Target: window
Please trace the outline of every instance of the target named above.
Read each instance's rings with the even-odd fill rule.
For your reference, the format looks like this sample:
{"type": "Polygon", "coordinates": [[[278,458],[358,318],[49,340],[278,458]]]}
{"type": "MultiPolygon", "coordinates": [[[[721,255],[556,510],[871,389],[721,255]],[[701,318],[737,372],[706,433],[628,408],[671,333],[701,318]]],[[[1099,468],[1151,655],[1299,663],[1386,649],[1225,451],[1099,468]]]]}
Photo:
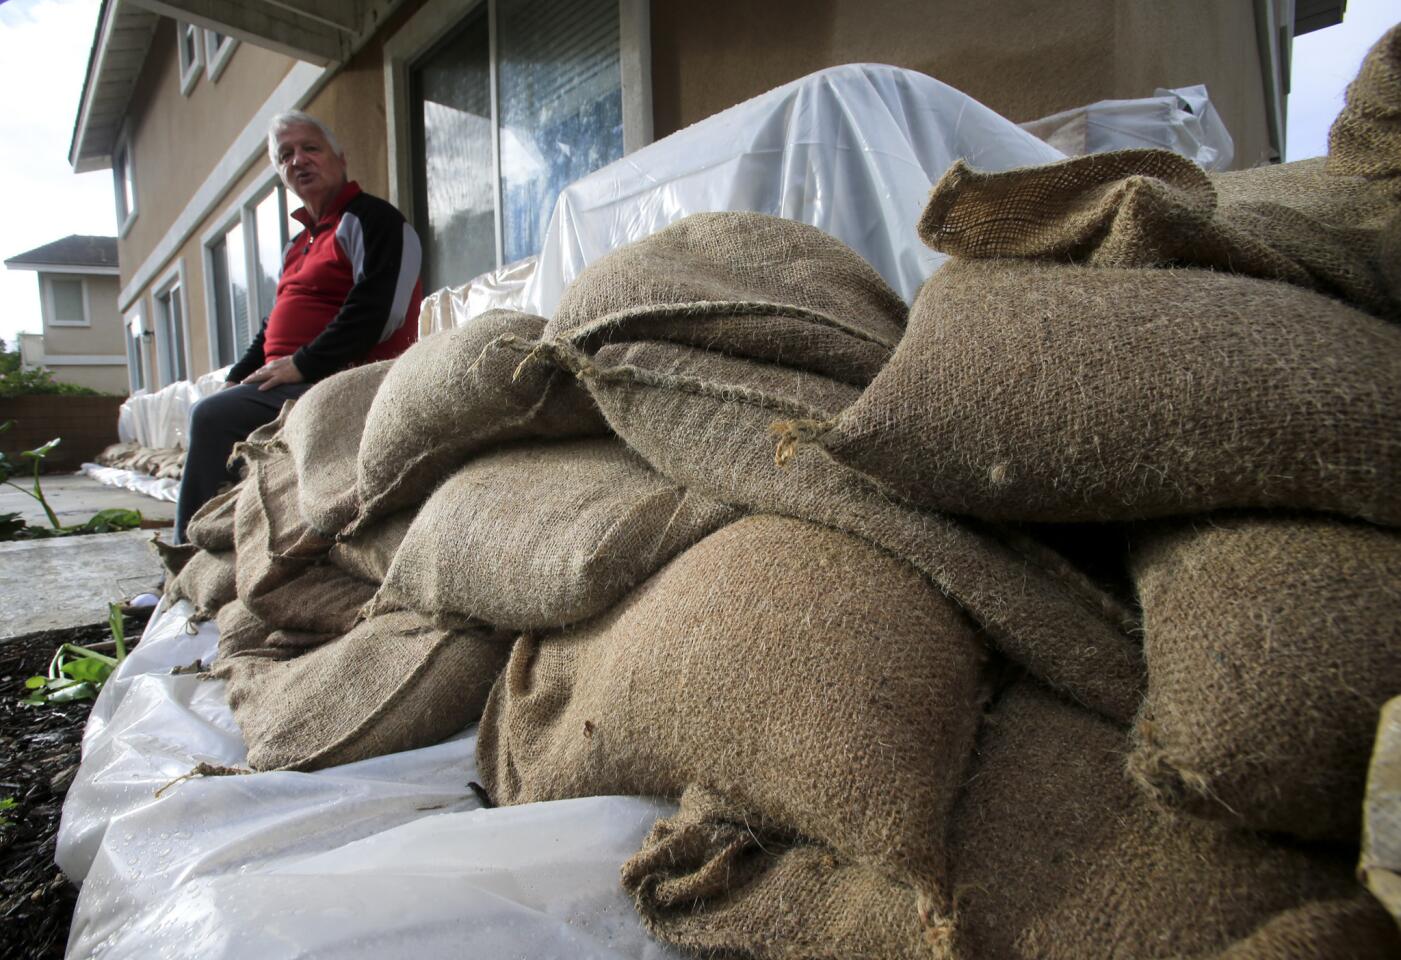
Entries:
{"type": "Polygon", "coordinates": [[[144,319],[141,309],[138,307],[124,316],[126,331],[126,350],[130,388],[133,393],[147,389],[148,382],[143,344],[143,336],[145,332],[144,319]]]}
{"type": "Polygon", "coordinates": [[[205,70],[210,82],[214,82],[218,80],[238,43],[236,39],[214,30],[205,29],[204,33],[205,55],[205,70]]]}
{"type": "Polygon", "coordinates": [[[137,212],[137,198],[134,167],[134,159],[130,140],[124,132],[119,139],[113,155],[112,169],[116,202],[118,230],[119,236],[125,236],[137,212]]]}
{"type": "Polygon", "coordinates": [[[161,383],[165,385],[190,378],[186,355],[186,340],[183,265],[158,288],[154,297],[155,309],[155,335],[157,351],[157,360],[161,383]]]}
{"type": "Polygon", "coordinates": [[[442,39],[407,64],[407,99],[414,219],[424,243],[424,289],[436,289],[539,252],[556,198],[565,185],[621,157],[624,151],[619,0],[487,0],[447,30],[438,31],[442,39]]]}
{"type": "Polygon", "coordinates": [[[232,218],[221,230],[206,238],[206,275],[209,279],[207,297],[214,328],[211,338],[211,361],[216,369],[235,362],[244,354],[272,307],[289,232],[286,195],[283,186],[267,183],[236,206],[232,218]]]}
{"type": "Polygon", "coordinates": [[[204,45],[201,29],[193,24],[176,22],[181,82],[180,86],[182,94],[188,95],[196,83],[204,60],[204,45]]]}
{"type": "Polygon", "coordinates": [[[81,278],[50,276],[45,277],[48,290],[48,312],[47,320],[50,326],[89,326],[85,283],[81,278]]]}

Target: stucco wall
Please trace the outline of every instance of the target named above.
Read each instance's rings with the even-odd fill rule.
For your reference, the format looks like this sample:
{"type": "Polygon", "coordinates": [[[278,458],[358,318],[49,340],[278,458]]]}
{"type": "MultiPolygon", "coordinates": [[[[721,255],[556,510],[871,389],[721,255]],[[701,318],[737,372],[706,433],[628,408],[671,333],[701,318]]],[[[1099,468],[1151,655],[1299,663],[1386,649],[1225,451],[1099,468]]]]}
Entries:
{"type": "Polygon", "coordinates": [[[1179,0],[1168,5],[1132,0],[929,0],[775,0],[761,5],[742,0],[710,0],[704,4],[652,3],[653,121],[659,138],[745,99],[824,67],[851,62],[879,62],[918,70],[957,87],[1014,120],[1024,121],[1101,99],[1149,96],[1155,87],[1205,83],[1237,144],[1237,165],[1250,165],[1268,156],[1265,109],[1251,0],[1179,0]]]}
{"type": "Polygon", "coordinates": [[[128,121],[136,164],[137,215],[126,235],[119,242],[119,259],[127,272],[144,263],[253,114],[263,104],[294,63],[292,59],[243,42],[235,50],[216,83],[203,73],[188,96],[181,94],[175,21],[161,18],[131,101],[132,109],[128,121]]]}
{"type": "Polygon", "coordinates": [[[56,381],[87,387],[106,394],[126,395],[130,392],[127,370],[124,364],[120,365],[53,365],[48,368],[56,381]]]}
{"type": "MultiPolygon", "coordinates": [[[[116,306],[118,289],[117,277],[108,275],[82,276],[87,294],[89,327],[55,326],[48,323],[47,285],[43,280],[50,274],[40,273],[41,297],[45,300],[44,309],[45,318],[44,331],[45,353],[49,355],[120,355],[125,351],[121,318],[116,306]]],[[[53,275],[65,279],[78,279],[74,274],[53,275]]]]}

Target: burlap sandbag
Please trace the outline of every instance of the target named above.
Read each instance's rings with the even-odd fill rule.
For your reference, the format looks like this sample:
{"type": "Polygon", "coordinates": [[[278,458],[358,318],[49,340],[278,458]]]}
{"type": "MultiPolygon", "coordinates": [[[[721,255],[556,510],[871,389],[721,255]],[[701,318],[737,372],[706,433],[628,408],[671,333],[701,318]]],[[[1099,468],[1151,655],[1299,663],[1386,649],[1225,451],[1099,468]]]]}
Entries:
{"type": "Polygon", "coordinates": [[[1119,520],[1245,506],[1320,509],[1389,524],[1401,523],[1401,379],[1401,327],[1288,285],[1195,270],[1126,270],[1026,263],[952,261],[927,281],[912,310],[909,332],[872,386],[831,424],[816,426],[818,441],[833,458],[866,472],[892,491],[929,507],[991,518],[1038,521],[1119,520]]]}
{"type": "Polygon", "coordinates": [[[603,612],[682,550],[739,515],[739,511],[689,491],[661,477],[614,437],[517,446],[477,457],[443,483],[423,505],[398,550],[372,609],[411,609],[437,616],[454,616],[519,630],[546,628],[576,622],[603,612]]]}
{"type": "Polygon", "coordinates": [[[429,745],[457,732],[478,717],[491,684],[506,657],[508,645],[483,633],[448,631],[435,626],[420,615],[404,612],[368,619],[348,633],[291,659],[239,656],[217,660],[213,673],[228,682],[228,701],[248,747],[248,764],[258,770],[287,769],[312,770],[429,745]]]}
{"type": "Polygon", "coordinates": [[[291,455],[299,478],[297,502],[302,518],[311,528],[330,540],[358,514],[360,504],[356,488],[357,464],[367,418],[380,388],[395,361],[388,360],[351,368],[315,384],[294,403],[278,436],[291,455]]]}
{"type": "Polygon", "coordinates": [[[841,862],[830,849],[765,827],[761,818],[735,809],[724,797],[702,787],[689,787],[682,795],[677,815],[656,822],[641,851],[622,867],[622,880],[650,931],[660,939],[706,955],[735,953],[758,958],[827,958],[843,960],[946,956],[948,926],[921,922],[915,890],[888,877],[872,864],[841,862]]]}
{"type": "MultiPolygon", "coordinates": [[[[1345,849],[1297,845],[1207,821],[1162,815],[1130,782],[1123,769],[1128,739],[1120,729],[1030,683],[1018,683],[1003,695],[982,727],[977,754],[955,813],[950,839],[952,881],[956,890],[955,956],[1082,960],[1088,957],[1155,957],[1214,956],[1245,940],[1231,956],[1279,960],[1292,954],[1249,945],[1249,939],[1268,922],[1294,924],[1293,942],[1307,934],[1327,943],[1330,909],[1312,908],[1285,921],[1276,916],[1314,902],[1353,898],[1360,889],[1352,873],[1353,854],[1345,849]]],[[[1396,930],[1370,921],[1355,925],[1356,940],[1333,957],[1370,956],[1401,948],[1396,930]]]]}
{"type": "Polygon", "coordinates": [[[914,888],[928,922],[941,923],[947,906],[943,823],[961,780],[980,710],[983,653],[970,624],[910,566],[852,536],[801,521],[758,515],[728,525],[682,554],[603,617],[559,634],[521,636],[482,716],[477,749],[478,768],[493,799],[506,804],[616,793],[679,796],[688,785],[709,786],[737,807],[829,847],[849,861],[865,863],[914,888]]]}
{"type": "Polygon", "coordinates": [[[582,356],[570,346],[556,343],[537,352],[537,362],[551,361],[576,368],[615,432],[665,477],[714,499],[760,512],[792,516],[851,532],[907,560],[965,608],[1000,649],[1073,697],[1126,724],[1138,709],[1142,682],[1141,650],[1129,635],[1134,619],[1114,599],[1044,550],[1026,551],[1018,539],[991,528],[905,506],[874,487],[866,478],[808,447],[799,447],[782,468],[775,464],[773,426],[776,420],[830,417],[861,395],[857,388],[809,373],[671,344],[645,341],[631,344],[614,343],[582,356]]]}
{"type": "Polygon", "coordinates": [[[518,371],[522,354],[506,344],[535,342],[546,322],[541,318],[505,310],[493,310],[473,319],[472,323],[415,344],[395,362],[368,414],[358,462],[356,486],[361,509],[343,535],[353,535],[380,518],[422,502],[441,481],[477,451],[514,439],[601,435],[606,431],[597,413],[572,378],[548,367],[536,366],[518,371]]]}
{"type": "Polygon", "coordinates": [[[1329,173],[1390,181],[1391,189],[1401,192],[1401,131],[1401,24],[1387,32],[1368,53],[1356,78],[1347,89],[1344,108],[1330,129],[1328,163],[1329,173]]]}
{"type": "Polygon", "coordinates": [[[418,509],[416,505],[379,520],[356,532],[354,536],[341,539],[330,550],[327,559],[341,569],[363,580],[378,585],[382,583],[402,542],[417,514],[418,509]]]}
{"type": "Polygon", "coordinates": [[[329,563],[321,562],[302,568],[287,580],[267,590],[249,594],[239,593],[243,603],[273,629],[336,635],[349,631],[358,620],[362,609],[375,595],[377,586],[350,574],[329,563]]]}
{"type": "Polygon", "coordinates": [[[218,658],[223,660],[235,657],[260,657],[284,660],[301,655],[311,648],[316,647],[335,639],[337,634],[313,631],[276,629],[265,622],[240,601],[236,600],[225,605],[219,612],[217,620],[219,631],[218,658]]]}
{"type": "Polygon", "coordinates": [[[846,383],[864,386],[886,361],[903,328],[907,306],[870,265],[836,239],[809,225],[756,213],[728,212],[691,215],[639,242],[625,246],[596,261],[566,291],[544,334],[547,339],[565,339],[590,351],[606,341],[648,339],[706,348],[810,371],[846,383]]]}
{"type": "Polygon", "coordinates": [[[235,546],[235,509],[240,493],[240,486],[236,484],[217,494],[200,507],[191,518],[186,529],[186,541],[200,548],[215,551],[233,550],[235,546]]]}
{"type": "Polygon", "coordinates": [[[1367,768],[1379,708],[1401,688],[1401,535],[1371,526],[1311,516],[1222,515],[1175,523],[1138,533],[1130,562],[1143,606],[1148,683],[1147,698],[1137,723],[1130,769],[1149,792],[1171,806],[1257,829],[1357,842],[1367,768]]]}
{"type": "Polygon", "coordinates": [[[237,568],[235,551],[198,551],[190,556],[174,577],[167,582],[163,595],[172,603],[181,599],[189,600],[195,607],[194,618],[200,620],[212,619],[224,605],[237,597],[237,568]]]}
{"type": "Polygon", "coordinates": [[[292,455],[274,446],[244,447],[244,455],[249,461],[249,475],[241,485],[235,511],[235,539],[239,560],[238,595],[246,602],[277,589],[326,555],[333,543],[318,533],[304,520],[298,505],[300,492],[299,472],[292,455]]]}

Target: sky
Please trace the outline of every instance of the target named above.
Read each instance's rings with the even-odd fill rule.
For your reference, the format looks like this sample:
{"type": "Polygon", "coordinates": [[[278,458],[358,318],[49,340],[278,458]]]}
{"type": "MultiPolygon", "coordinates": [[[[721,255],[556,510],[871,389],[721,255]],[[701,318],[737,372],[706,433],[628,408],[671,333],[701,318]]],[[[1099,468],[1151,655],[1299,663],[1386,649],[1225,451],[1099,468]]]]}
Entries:
{"type": "MultiPolygon", "coordinates": [[[[0,182],[6,186],[4,212],[0,214],[0,261],[71,234],[114,235],[115,213],[110,171],[76,175],[69,166],[67,156],[99,6],[98,0],[0,0],[0,182]]],[[[1299,37],[1294,42],[1292,91],[1289,97],[1287,159],[1301,159],[1326,153],[1326,131],[1342,105],[1342,94],[1367,50],[1398,17],[1396,0],[1349,0],[1343,24],[1299,37]]],[[[37,277],[33,271],[0,270],[0,335],[10,346],[18,330],[41,331],[37,277]]]]}

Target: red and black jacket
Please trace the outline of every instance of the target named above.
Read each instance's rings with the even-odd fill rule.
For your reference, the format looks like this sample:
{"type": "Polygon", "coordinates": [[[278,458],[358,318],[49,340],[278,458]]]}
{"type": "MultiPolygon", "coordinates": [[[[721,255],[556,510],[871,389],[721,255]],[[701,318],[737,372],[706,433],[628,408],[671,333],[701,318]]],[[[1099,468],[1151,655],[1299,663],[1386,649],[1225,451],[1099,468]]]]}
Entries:
{"type": "Polygon", "coordinates": [[[287,247],[272,309],[246,353],[231,370],[227,380],[238,382],[270,360],[290,356],[306,381],[313,382],[357,364],[401,355],[417,338],[420,289],[421,246],[413,230],[394,206],[364,192],[351,180],[315,223],[303,207],[292,214],[305,227],[287,247]]]}

